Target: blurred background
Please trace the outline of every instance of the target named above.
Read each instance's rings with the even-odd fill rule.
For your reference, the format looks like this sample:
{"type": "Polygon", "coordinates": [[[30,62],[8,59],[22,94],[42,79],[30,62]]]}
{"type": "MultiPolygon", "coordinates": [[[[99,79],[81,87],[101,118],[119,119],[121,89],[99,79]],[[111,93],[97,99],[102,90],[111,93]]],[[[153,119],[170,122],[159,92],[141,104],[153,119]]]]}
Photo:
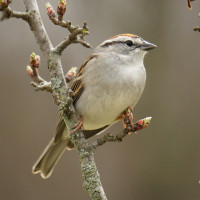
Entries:
{"type": "MultiPolygon", "coordinates": [[[[161,0],[125,0],[121,1],[111,0],[67,0],[68,9],[64,19],[71,20],[74,25],[82,25],[85,19],[90,29],[90,35],[84,38],[94,47],[111,36],[122,33],[134,33],[155,44],[159,47],[150,52],[145,60],[145,64],[147,72],[147,84],[143,95],[135,109],[135,120],[149,116],[153,117],[151,125],[146,129],[125,138],[123,143],[109,143],[98,149],[95,153],[95,158],[108,199],[117,200],[125,199],[130,200],[200,200],[200,133],[199,129],[200,111],[200,33],[192,31],[193,27],[200,24],[200,19],[197,15],[200,9],[200,1],[192,2],[192,11],[187,10],[187,1],[161,0]]],[[[56,199],[89,200],[88,194],[82,188],[82,180],[79,161],[75,151],[66,151],[49,180],[44,180],[38,175],[31,175],[32,166],[53,136],[58,114],[57,106],[53,102],[51,95],[45,92],[35,92],[30,85],[30,80],[25,69],[29,61],[29,56],[33,51],[41,55],[42,63],[40,70],[40,75],[49,81],[49,76],[45,59],[42,55],[27,24],[21,20],[11,19],[0,22],[0,125],[1,129],[0,138],[0,200],[41,200],[45,199],[52,200],[56,199]]],[[[63,53],[62,60],[65,72],[72,66],[80,67],[91,51],[79,45],[72,45],[63,53]]],[[[38,1],[42,17],[50,38],[55,46],[69,34],[66,30],[51,23],[46,14],[45,1],[38,1]]],[[[13,1],[11,6],[14,10],[23,11],[24,7],[22,1],[13,1]]],[[[113,133],[118,133],[123,129],[120,123],[108,130],[113,133]]],[[[56,10],[57,1],[51,0],[50,2],[56,10]]]]}

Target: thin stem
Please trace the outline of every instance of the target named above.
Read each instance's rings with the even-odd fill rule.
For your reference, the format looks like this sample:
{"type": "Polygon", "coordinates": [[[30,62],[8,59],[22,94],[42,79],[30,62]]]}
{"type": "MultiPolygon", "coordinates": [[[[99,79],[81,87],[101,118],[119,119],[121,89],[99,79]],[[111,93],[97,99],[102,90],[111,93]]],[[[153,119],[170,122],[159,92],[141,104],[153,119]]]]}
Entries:
{"type": "Polygon", "coordinates": [[[8,7],[4,10],[3,11],[3,18],[2,16],[1,21],[7,18],[12,18],[10,17],[15,18],[16,18],[24,20],[28,22],[29,14],[28,12],[24,12],[14,11],[9,7],[8,7]]]}
{"type": "Polygon", "coordinates": [[[30,12],[30,14],[28,22],[33,33],[37,42],[40,47],[40,48],[44,55],[46,55],[46,56],[50,54],[50,52],[53,48],[51,41],[50,41],[47,33],[42,21],[37,3],[37,1],[35,0],[23,0],[27,12],[30,12]]]}
{"type": "Polygon", "coordinates": [[[132,125],[128,125],[126,129],[122,130],[124,131],[119,133],[120,134],[114,135],[114,136],[109,133],[104,135],[102,138],[97,139],[92,142],[91,147],[91,148],[95,149],[100,146],[108,142],[121,142],[125,136],[129,135],[131,133],[136,133],[134,132],[139,131],[145,128],[147,128],[150,123],[151,119],[151,117],[147,117],[138,121],[134,124],[132,125]]]}

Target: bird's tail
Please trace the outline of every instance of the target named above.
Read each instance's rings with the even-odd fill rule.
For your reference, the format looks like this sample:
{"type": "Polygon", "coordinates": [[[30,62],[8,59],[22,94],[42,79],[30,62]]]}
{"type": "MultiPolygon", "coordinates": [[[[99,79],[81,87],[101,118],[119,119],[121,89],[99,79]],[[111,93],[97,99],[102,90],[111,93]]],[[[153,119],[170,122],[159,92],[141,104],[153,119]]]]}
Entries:
{"type": "MultiPolygon", "coordinates": [[[[67,128],[66,127],[64,120],[60,116],[58,121],[55,135],[46,148],[35,164],[32,169],[32,172],[35,174],[40,173],[41,177],[45,179],[49,177],[52,173],[56,165],[63,153],[64,153],[65,149],[72,150],[74,147],[73,143],[70,140],[67,128]]],[[[95,130],[84,131],[85,138],[87,139],[98,133],[108,127],[106,125],[105,127],[95,130]]]]}
{"type": "Polygon", "coordinates": [[[70,150],[74,148],[73,144],[70,140],[68,132],[68,130],[66,127],[64,120],[62,119],[62,115],[60,115],[58,121],[55,133],[55,135],[48,145],[32,168],[32,172],[35,174],[40,173],[41,177],[45,179],[49,177],[52,173],[55,167],[55,166],[61,157],[65,150],[66,149],[70,150]]]}
{"type": "Polygon", "coordinates": [[[55,143],[54,138],[50,141],[50,143],[49,144],[44,151],[35,164],[32,169],[32,172],[35,174],[40,173],[41,177],[45,179],[49,177],[52,173],[56,164],[59,160],[67,146],[69,142],[69,138],[68,140],[60,140],[55,143]]]}

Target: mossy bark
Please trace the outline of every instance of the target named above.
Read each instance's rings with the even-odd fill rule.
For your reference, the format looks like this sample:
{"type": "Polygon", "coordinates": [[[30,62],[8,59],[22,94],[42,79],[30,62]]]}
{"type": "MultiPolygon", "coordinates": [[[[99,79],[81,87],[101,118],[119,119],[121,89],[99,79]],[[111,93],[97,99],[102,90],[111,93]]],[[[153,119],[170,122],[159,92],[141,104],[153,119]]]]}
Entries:
{"type": "Polygon", "coordinates": [[[84,180],[83,186],[88,192],[92,200],[107,200],[107,198],[103,189],[103,187],[100,180],[100,176],[98,172],[96,164],[94,160],[94,149],[91,148],[84,137],[84,136],[83,132],[80,131],[70,136],[71,141],[73,142],[75,146],[80,160],[81,166],[82,175],[84,180]]]}

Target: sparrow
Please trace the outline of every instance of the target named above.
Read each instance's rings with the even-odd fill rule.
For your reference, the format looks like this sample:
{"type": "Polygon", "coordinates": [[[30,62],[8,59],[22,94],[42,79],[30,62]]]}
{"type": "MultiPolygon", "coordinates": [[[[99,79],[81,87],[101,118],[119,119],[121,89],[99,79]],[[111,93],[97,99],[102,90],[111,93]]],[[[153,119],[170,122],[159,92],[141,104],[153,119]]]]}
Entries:
{"type": "MultiPolygon", "coordinates": [[[[119,34],[105,41],[94,49],[93,53],[87,59],[78,72],[71,84],[70,87],[73,92],[73,104],[82,121],[81,125],[86,139],[91,137],[104,131],[113,124],[122,119],[123,114],[128,108],[133,109],[139,100],[144,90],[146,79],[146,73],[144,65],[144,58],[146,53],[157,46],[144,40],[139,36],[131,34],[119,34]]],[[[73,143],[70,141],[69,134],[61,114],[56,127],[55,135],[46,148],[33,167],[32,172],[35,174],[39,173],[43,178],[47,178],[51,175],[56,164],[66,149],[73,149],[73,143]]]]}

